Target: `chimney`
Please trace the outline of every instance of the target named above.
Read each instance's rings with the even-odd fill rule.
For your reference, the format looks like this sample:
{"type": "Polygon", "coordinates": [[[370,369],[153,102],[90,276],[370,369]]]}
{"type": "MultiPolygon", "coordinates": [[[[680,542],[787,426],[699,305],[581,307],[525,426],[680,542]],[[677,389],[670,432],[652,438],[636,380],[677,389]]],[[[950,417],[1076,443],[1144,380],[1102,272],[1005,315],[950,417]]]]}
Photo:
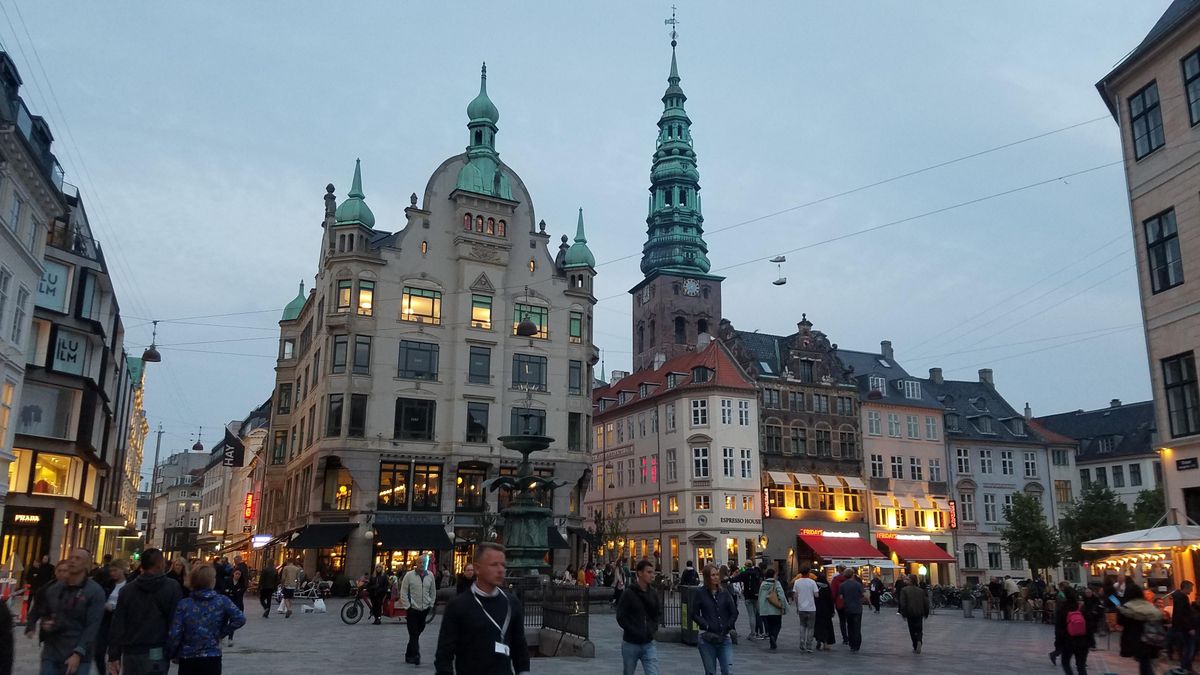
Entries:
{"type": "Polygon", "coordinates": [[[881,354],[886,360],[894,361],[894,354],[891,340],[884,340],[880,342],[881,354]]]}
{"type": "Polygon", "coordinates": [[[666,361],[665,355],[661,352],[655,352],[653,359],[653,370],[657,371],[662,368],[666,361]]]}
{"type": "Polygon", "coordinates": [[[1113,408],[1119,407],[1122,405],[1122,401],[1119,399],[1114,398],[1110,402],[1110,407],[1113,408]]]}
{"type": "Polygon", "coordinates": [[[614,384],[620,380],[628,376],[629,374],[628,372],[620,370],[612,370],[610,384],[614,384]]]}
{"type": "Polygon", "coordinates": [[[1032,419],[1032,411],[1029,403],[1026,401],[1024,411],[1024,417],[1027,421],[1032,419]]]}
{"type": "Polygon", "coordinates": [[[979,382],[994,386],[993,371],[989,367],[978,371],[979,382]]]}
{"type": "Polygon", "coordinates": [[[706,332],[700,332],[697,336],[696,352],[702,351],[708,347],[712,340],[711,335],[706,332]]]}
{"type": "Polygon", "coordinates": [[[939,367],[929,368],[929,378],[932,383],[940,385],[944,383],[943,373],[942,368],[939,367]]]}

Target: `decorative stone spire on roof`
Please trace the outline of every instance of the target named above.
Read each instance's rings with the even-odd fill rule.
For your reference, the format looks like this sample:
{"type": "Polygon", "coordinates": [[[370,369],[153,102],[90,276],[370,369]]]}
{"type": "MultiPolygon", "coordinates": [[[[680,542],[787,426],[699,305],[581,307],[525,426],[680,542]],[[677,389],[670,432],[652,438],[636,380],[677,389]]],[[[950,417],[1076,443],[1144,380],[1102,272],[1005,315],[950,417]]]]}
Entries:
{"type": "Polygon", "coordinates": [[[573,245],[567,250],[563,267],[568,269],[582,267],[595,268],[595,257],[588,247],[584,228],[583,209],[579,208],[577,230],[573,245]]]}
{"type": "Polygon", "coordinates": [[[355,168],[351,188],[342,204],[337,207],[335,214],[335,221],[337,225],[360,224],[369,228],[373,228],[375,221],[374,215],[366,204],[362,188],[360,160],[356,159],[355,168]]]}
{"type": "Polygon", "coordinates": [[[495,145],[499,112],[487,94],[486,85],[486,62],[481,69],[480,92],[467,106],[469,137],[467,149],[467,164],[460,169],[457,182],[457,189],[509,200],[513,200],[509,178],[501,168],[495,145]]]}
{"type": "Polygon", "coordinates": [[[291,321],[298,318],[304,306],[306,300],[306,296],[304,290],[304,282],[300,280],[298,295],[285,307],[280,321],[291,321]]]}

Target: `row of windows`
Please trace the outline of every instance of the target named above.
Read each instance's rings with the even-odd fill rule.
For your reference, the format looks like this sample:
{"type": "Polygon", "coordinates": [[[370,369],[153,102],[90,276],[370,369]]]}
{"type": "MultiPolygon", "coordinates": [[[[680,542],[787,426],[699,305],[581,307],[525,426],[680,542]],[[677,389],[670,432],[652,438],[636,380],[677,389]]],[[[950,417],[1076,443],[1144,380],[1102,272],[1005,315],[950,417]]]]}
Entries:
{"type": "MultiPolygon", "coordinates": [[[[969,448],[956,448],[956,474],[961,475],[972,475],[972,454],[969,448]]],[[[999,458],[1000,475],[1015,475],[1015,452],[1011,450],[1000,450],[998,454],[999,458]]],[[[993,450],[989,449],[978,449],[979,474],[991,474],[995,473],[993,450]]],[[[1037,478],[1038,474],[1037,459],[1037,453],[1033,451],[1025,451],[1023,455],[1023,474],[1025,478],[1037,478]]]]}
{"type": "Polygon", "coordinates": [[[823,485],[815,487],[804,487],[796,485],[781,486],[772,482],[767,489],[768,506],[775,508],[790,508],[806,510],[844,511],[861,512],[863,495],[857,490],[843,489],[836,491],[823,485]]]}
{"type": "MultiPolygon", "coordinates": [[[[921,421],[918,415],[905,415],[905,430],[909,439],[921,439],[921,421]]],[[[867,411],[867,434],[875,436],[882,436],[882,422],[881,413],[877,411],[867,411]]],[[[887,433],[889,437],[900,438],[902,434],[900,415],[896,413],[887,413],[887,433]]],[[[924,436],[926,440],[937,441],[939,436],[936,416],[924,416],[924,436]]]]}
{"type": "MultiPolygon", "coordinates": [[[[610,500],[606,502],[608,516],[634,516],[659,514],[661,509],[661,502],[658,497],[638,500],[618,501],[614,502],[610,500]]],[[[725,493],[723,497],[723,503],[725,510],[730,511],[740,510],[751,513],[756,512],[755,495],[737,495],[725,493]]],[[[712,493],[694,493],[692,507],[694,511],[709,511],[713,510],[712,493]]],[[[667,503],[667,514],[679,514],[680,506],[679,495],[673,494],[666,495],[667,503]]]]}
{"type": "MultiPolygon", "coordinates": [[[[921,382],[913,380],[900,380],[896,382],[898,391],[903,393],[905,399],[919,399],[922,397],[921,390],[921,382]]],[[[873,375],[868,378],[869,389],[873,391],[877,391],[884,397],[888,396],[887,380],[884,376],[873,375]]]]}
{"type": "Polygon", "coordinates": [[[940,510],[876,507],[874,511],[874,525],[890,528],[903,528],[912,527],[926,529],[944,529],[946,513],[940,510]],[[909,512],[913,513],[911,521],[908,516],[909,512]]]}
{"type": "Polygon", "coordinates": [[[834,413],[841,416],[854,416],[854,397],[842,396],[831,397],[825,394],[815,394],[807,395],[803,392],[783,391],[772,388],[764,388],[762,394],[763,407],[768,409],[787,410],[794,412],[809,412],[823,414],[834,413]],[[831,398],[836,407],[831,410],[831,398]]]}
{"type": "MultiPolygon", "coordinates": [[[[1104,487],[1122,488],[1127,486],[1132,487],[1139,487],[1143,485],[1142,468],[1141,463],[1131,463],[1127,465],[1115,465],[1086,468],[1080,468],[1080,478],[1081,486],[1086,489],[1093,483],[1093,472],[1096,485],[1104,487]],[[1109,479],[1111,471],[1111,484],[1109,479]]],[[[1155,485],[1157,489],[1161,484],[1161,464],[1155,460],[1153,466],[1155,485]]]]}
{"type": "MultiPolygon", "coordinates": [[[[326,396],[325,419],[322,436],[328,438],[342,437],[361,438],[366,436],[367,395],[334,393],[326,396]]],[[[434,441],[437,403],[433,400],[398,397],[396,402],[392,438],[398,440],[434,441]]],[[[317,415],[313,408],[289,430],[275,431],[272,452],[272,464],[280,464],[297,455],[318,438],[314,426],[317,415]]],[[[467,402],[464,440],[469,443],[488,443],[490,437],[490,405],[483,402],[467,402]]],[[[510,410],[509,434],[546,434],[546,410],[515,407],[510,410]]],[[[573,451],[582,451],[584,416],[580,413],[568,413],[567,448],[573,451]]]]}
{"type": "MultiPolygon", "coordinates": [[[[908,457],[908,480],[920,481],[926,480],[923,464],[919,457],[908,457]]],[[[870,459],[870,477],[875,478],[885,478],[889,477],[885,472],[884,456],[880,454],[871,454],[870,459]]],[[[901,480],[905,479],[905,458],[901,456],[890,456],[890,463],[890,478],[901,480]]],[[[943,478],[940,460],[932,458],[928,460],[928,480],[932,482],[941,482],[943,478]]]]}
{"type": "MultiPolygon", "coordinates": [[[[983,493],[982,498],[984,522],[989,523],[999,523],[1004,519],[1005,509],[1011,508],[1013,500],[1013,493],[1003,493],[998,501],[996,493],[983,493]]],[[[960,518],[965,522],[976,522],[975,501],[975,493],[971,491],[961,491],[958,505],[960,518]]],[[[1038,493],[1028,493],[1040,503],[1042,496],[1038,493]]]]}
{"type": "Polygon", "coordinates": [[[12,342],[20,347],[24,347],[24,329],[29,310],[31,292],[24,284],[20,285],[14,290],[13,273],[7,268],[0,265],[0,335],[9,338],[12,342]],[[8,315],[10,296],[12,305],[12,322],[8,331],[4,331],[5,320],[8,315]]]}
{"type": "Polygon", "coordinates": [[[842,427],[836,431],[819,425],[813,430],[810,438],[809,430],[803,426],[798,425],[790,427],[789,435],[785,436],[786,427],[768,422],[764,424],[760,447],[763,453],[789,455],[805,455],[832,458],[842,458],[851,459],[859,457],[858,436],[856,431],[849,427],[842,427]]]}
{"type": "MultiPolygon", "coordinates": [[[[657,485],[659,478],[659,453],[649,454],[596,467],[594,472],[597,490],[602,492],[609,486],[616,488],[641,485],[657,485]]],[[[754,451],[749,448],[722,447],[720,457],[720,475],[725,478],[754,479],[753,461],[754,451]]],[[[692,478],[702,480],[712,478],[715,472],[712,463],[718,459],[710,456],[710,448],[702,446],[691,447],[692,465],[692,478]]],[[[666,460],[664,482],[671,483],[678,481],[678,463],[676,449],[672,448],[665,451],[666,460]]]]}
{"type": "MultiPolygon", "coordinates": [[[[596,426],[594,430],[597,448],[611,447],[659,432],[659,419],[657,406],[654,410],[636,414],[636,428],[634,415],[623,419],[596,426]]],[[[692,399],[689,403],[691,427],[704,427],[709,425],[709,401],[705,399],[692,399]]],[[[719,404],[721,425],[730,425],[734,423],[734,399],[720,399],[719,404]]],[[[668,433],[676,431],[676,402],[664,403],[665,431],[668,433]]],[[[737,425],[742,426],[751,426],[750,403],[740,399],[737,403],[737,425]]]]}
{"type": "MultiPolygon", "coordinates": [[[[1003,551],[1001,543],[987,543],[987,569],[1003,569],[1003,551]]],[[[979,545],[972,543],[968,543],[963,545],[963,567],[969,569],[981,569],[979,565],[979,545]]],[[[1009,554],[1009,569],[1016,570],[1026,570],[1024,561],[1020,558],[1009,554]]]]}
{"type": "Polygon", "coordinates": [[[502,219],[497,219],[480,215],[473,216],[471,213],[465,213],[463,217],[463,227],[464,231],[470,231],[500,237],[506,237],[506,221],[502,219]]]}

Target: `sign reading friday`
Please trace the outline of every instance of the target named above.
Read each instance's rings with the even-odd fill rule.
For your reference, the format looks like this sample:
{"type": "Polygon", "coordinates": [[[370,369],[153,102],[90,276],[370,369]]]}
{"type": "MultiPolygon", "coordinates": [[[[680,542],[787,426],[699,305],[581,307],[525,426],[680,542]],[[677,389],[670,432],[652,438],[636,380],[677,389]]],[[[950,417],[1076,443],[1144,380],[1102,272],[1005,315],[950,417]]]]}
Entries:
{"type": "Polygon", "coordinates": [[[956,500],[948,500],[949,514],[949,528],[952,530],[957,530],[958,528],[956,500]]]}

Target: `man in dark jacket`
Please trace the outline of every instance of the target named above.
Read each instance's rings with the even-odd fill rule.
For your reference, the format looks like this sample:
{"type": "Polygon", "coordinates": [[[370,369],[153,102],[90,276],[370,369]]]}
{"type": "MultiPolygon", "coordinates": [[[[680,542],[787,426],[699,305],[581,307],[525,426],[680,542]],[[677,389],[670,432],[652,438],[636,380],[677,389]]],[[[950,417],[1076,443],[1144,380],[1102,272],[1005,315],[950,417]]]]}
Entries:
{"type": "Polygon", "coordinates": [[[279,573],[269,561],[263,561],[263,567],[260,572],[258,584],[260,603],[263,609],[263,618],[269,618],[272,601],[279,584],[279,573]]]}
{"type": "Polygon", "coordinates": [[[641,559],[635,566],[635,583],[630,585],[619,600],[616,613],[617,623],[623,629],[621,649],[625,675],[634,675],[638,661],[642,662],[644,675],[658,675],[656,647],[654,640],[660,618],[660,603],[656,590],[650,585],[656,568],[649,560],[641,559]]]}
{"type": "Polygon", "coordinates": [[[530,662],[523,624],[523,610],[520,601],[503,590],[506,556],[504,546],[490,542],[476,544],[474,559],[477,579],[468,592],[458,595],[448,604],[441,623],[435,659],[435,675],[528,675],[530,662]]]}
{"type": "MultiPolygon", "coordinates": [[[[856,652],[860,649],[862,640],[861,630],[863,606],[862,599],[864,588],[852,569],[846,569],[841,583],[838,587],[839,596],[842,600],[840,612],[845,615],[848,643],[851,651],[856,652]]],[[[925,592],[917,586],[918,591],[925,592]]]]}
{"type": "Polygon", "coordinates": [[[750,623],[750,633],[748,637],[753,640],[761,638],[763,634],[762,623],[758,613],[758,595],[762,580],[762,572],[752,562],[748,562],[744,570],[730,579],[730,581],[742,584],[744,603],[750,623]]]}
{"type": "Polygon", "coordinates": [[[123,675],[157,675],[166,673],[169,665],[166,647],[169,628],[182,593],[179,584],[164,575],[165,563],[162,551],[151,548],[144,551],[141,558],[142,575],[121,589],[110,629],[108,652],[109,674],[119,672],[123,675]]]}
{"type": "Polygon", "coordinates": [[[73,672],[90,667],[92,652],[104,613],[105,596],[100,586],[87,577],[92,555],[84,549],[75,549],[68,558],[58,579],[43,589],[43,599],[30,611],[25,629],[26,636],[32,637],[36,628],[40,625],[42,642],[41,659],[41,673],[73,672]]]}
{"type": "Polygon", "coordinates": [[[1178,648],[1180,653],[1180,669],[1190,673],[1196,646],[1196,622],[1191,604],[1191,594],[1194,586],[1190,580],[1185,580],[1180,583],[1180,588],[1169,594],[1172,604],[1172,611],[1170,627],[1167,636],[1167,644],[1174,648],[1178,648]]]}
{"type": "Polygon", "coordinates": [[[929,608],[928,597],[924,590],[917,583],[914,576],[911,583],[904,586],[898,594],[899,613],[906,618],[914,653],[921,653],[923,638],[923,621],[929,616],[929,608]]]}

